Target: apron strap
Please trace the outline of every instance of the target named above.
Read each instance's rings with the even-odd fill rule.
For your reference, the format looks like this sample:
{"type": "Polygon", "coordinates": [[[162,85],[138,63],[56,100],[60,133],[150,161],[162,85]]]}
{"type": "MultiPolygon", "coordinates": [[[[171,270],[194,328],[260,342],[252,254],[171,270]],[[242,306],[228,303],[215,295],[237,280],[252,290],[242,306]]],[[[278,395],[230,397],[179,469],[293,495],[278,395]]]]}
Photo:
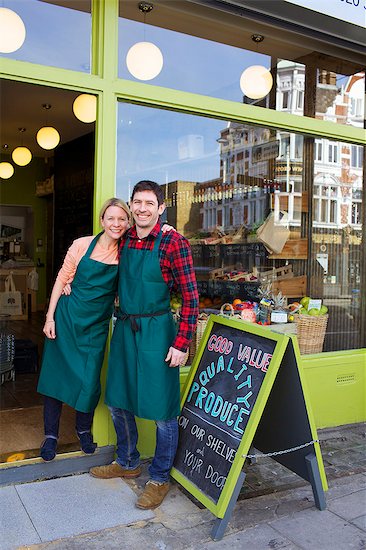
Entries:
{"type": "Polygon", "coordinates": [[[164,311],[160,311],[152,313],[142,314],[128,314],[118,310],[115,314],[117,318],[118,319],[124,321],[129,319],[131,324],[132,331],[134,332],[138,332],[139,330],[139,326],[136,320],[140,318],[146,318],[160,316],[161,316],[166,314],[170,312],[166,310],[164,311]]]}
{"type": "Polygon", "coordinates": [[[84,257],[89,258],[91,255],[96,245],[96,244],[100,237],[104,232],[105,231],[102,231],[94,237],[89,246],[84,256],[84,257]]]}

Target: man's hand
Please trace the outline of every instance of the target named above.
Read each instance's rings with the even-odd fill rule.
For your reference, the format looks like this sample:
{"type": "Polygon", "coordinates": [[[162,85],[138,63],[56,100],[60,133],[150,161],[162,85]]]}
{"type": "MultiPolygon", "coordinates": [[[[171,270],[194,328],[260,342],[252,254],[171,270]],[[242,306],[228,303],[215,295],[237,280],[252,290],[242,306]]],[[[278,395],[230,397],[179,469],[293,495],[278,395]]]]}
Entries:
{"type": "Polygon", "coordinates": [[[167,355],[165,359],[166,363],[170,361],[169,366],[172,367],[176,367],[181,365],[184,363],[186,356],[186,352],[183,352],[173,347],[170,347],[167,355]]]}

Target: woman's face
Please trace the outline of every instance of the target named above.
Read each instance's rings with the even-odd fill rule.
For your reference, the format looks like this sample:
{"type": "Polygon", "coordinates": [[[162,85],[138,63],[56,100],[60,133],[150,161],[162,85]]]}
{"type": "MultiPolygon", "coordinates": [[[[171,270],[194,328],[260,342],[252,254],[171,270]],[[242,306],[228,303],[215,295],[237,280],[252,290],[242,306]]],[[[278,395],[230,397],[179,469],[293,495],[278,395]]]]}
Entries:
{"type": "Polygon", "coordinates": [[[101,224],[104,229],[106,236],[114,240],[118,240],[125,232],[129,226],[129,219],[127,214],[121,207],[117,206],[109,206],[106,210],[102,219],[101,220],[101,224]]]}

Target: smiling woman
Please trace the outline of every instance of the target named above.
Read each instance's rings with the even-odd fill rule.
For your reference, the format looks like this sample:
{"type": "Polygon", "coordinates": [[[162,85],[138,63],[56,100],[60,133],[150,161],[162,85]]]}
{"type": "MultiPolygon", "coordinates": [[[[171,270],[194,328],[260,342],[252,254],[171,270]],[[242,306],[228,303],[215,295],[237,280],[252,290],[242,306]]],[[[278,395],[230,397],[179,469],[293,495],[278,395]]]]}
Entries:
{"type": "Polygon", "coordinates": [[[82,449],[86,454],[93,454],[96,448],[91,433],[94,411],[100,396],[100,372],[102,367],[108,333],[117,289],[118,261],[118,241],[130,225],[130,213],[127,205],[117,198],[107,200],[100,212],[100,223],[105,231],[94,237],[83,237],[74,241],[67,254],[52,291],[43,331],[47,338],[45,345],[38,387],[38,391],[45,396],[44,404],[45,438],[42,444],[40,454],[44,461],[52,461],[56,454],[62,405],[64,402],[76,410],[76,429],[82,449]],[[64,287],[71,284],[71,293],[63,294],[64,287]]]}

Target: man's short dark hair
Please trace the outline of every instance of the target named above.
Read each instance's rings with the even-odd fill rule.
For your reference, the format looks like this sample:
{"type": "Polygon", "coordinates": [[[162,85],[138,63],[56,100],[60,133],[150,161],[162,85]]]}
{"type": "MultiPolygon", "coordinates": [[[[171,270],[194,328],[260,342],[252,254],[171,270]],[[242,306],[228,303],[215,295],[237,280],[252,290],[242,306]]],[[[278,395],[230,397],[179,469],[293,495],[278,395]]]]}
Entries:
{"type": "Polygon", "coordinates": [[[137,192],[148,191],[152,191],[156,196],[159,206],[164,203],[164,194],[163,190],[161,186],[155,182],[148,180],[141,180],[134,186],[131,197],[131,201],[133,200],[134,196],[137,192]]]}

